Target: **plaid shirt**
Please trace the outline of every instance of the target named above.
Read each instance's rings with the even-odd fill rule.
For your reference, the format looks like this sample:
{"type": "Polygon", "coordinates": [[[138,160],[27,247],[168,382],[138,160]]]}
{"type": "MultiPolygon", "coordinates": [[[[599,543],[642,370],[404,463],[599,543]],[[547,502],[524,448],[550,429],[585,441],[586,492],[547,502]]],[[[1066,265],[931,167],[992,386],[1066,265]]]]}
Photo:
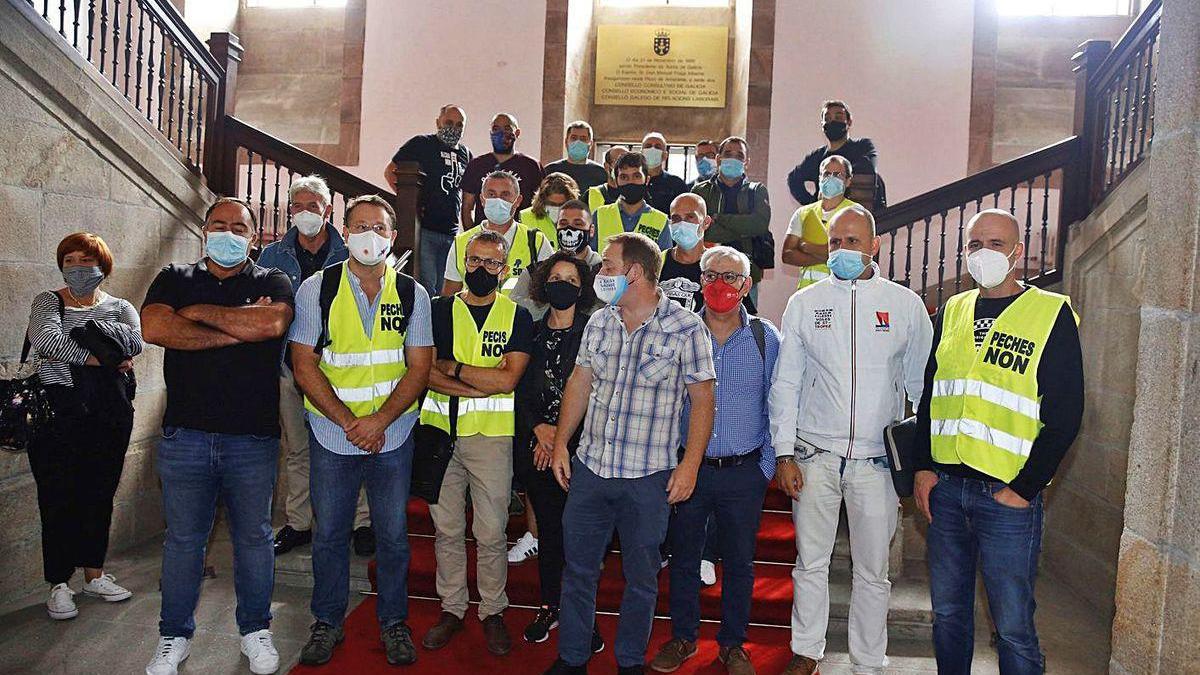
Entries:
{"type": "Polygon", "coordinates": [[[583,434],[577,455],[590,470],[604,478],[637,478],[676,467],[681,438],[678,421],[682,415],[686,385],[716,379],[711,339],[699,316],[681,307],[659,292],[658,306],[646,322],[631,332],[626,332],[618,307],[608,307],[594,313],[585,329],[576,365],[590,368],[593,373],[592,386],[583,434]]]}

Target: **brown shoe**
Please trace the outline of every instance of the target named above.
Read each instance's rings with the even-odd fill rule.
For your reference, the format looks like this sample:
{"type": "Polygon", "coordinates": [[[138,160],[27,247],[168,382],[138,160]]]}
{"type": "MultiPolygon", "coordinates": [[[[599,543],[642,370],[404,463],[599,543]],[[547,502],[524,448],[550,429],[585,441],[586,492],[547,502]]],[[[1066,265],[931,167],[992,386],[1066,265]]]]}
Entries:
{"type": "Polygon", "coordinates": [[[719,660],[725,665],[726,671],[729,675],[756,675],[756,671],[751,662],[748,652],[743,648],[739,646],[730,648],[724,647],[720,648],[718,655],[719,660]]]}
{"type": "Polygon", "coordinates": [[[781,675],[819,675],[819,662],[811,658],[799,655],[794,655],[781,675]]]}
{"type": "Polygon", "coordinates": [[[492,654],[498,656],[506,655],[511,649],[511,640],[501,614],[495,614],[482,620],[485,641],[488,651],[492,654]]]}
{"type": "Polygon", "coordinates": [[[422,640],[422,645],[429,650],[437,650],[446,646],[454,634],[462,630],[464,620],[448,612],[443,611],[435,625],[429,629],[422,640]]]}
{"type": "Polygon", "coordinates": [[[662,646],[650,664],[651,669],[658,672],[669,673],[679,669],[683,663],[697,653],[697,647],[696,643],[677,638],[673,638],[662,646]]]}

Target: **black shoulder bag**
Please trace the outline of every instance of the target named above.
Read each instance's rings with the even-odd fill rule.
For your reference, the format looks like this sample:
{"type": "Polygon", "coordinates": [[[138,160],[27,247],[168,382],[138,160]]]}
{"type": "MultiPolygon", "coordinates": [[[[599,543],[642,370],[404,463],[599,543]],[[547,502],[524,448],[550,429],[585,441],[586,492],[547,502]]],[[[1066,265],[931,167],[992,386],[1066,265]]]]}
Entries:
{"type": "MultiPolygon", "coordinates": [[[[26,452],[33,437],[54,418],[53,408],[46,390],[35,368],[32,373],[0,381],[0,448],[15,453],[26,452]]],[[[26,364],[31,347],[27,330],[19,363],[26,364]]],[[[60,321],[65,311],[65,304],[61,296],[54,292],[58,305],[60,321]]]]}

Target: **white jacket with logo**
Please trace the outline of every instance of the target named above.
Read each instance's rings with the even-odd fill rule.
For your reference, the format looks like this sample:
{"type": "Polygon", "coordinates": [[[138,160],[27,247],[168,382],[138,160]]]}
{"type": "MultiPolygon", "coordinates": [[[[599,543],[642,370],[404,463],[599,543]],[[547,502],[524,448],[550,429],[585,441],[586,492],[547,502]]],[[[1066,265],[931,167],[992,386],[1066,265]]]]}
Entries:
{"type": "Polygon", "coordinates": [[[832,276],[795,293],[789,301],[781,323],[782,341],[769,401],[772,439],[777,456],[794,455],[797,442],[850,458],[870,458],[884,455],[883,434],[886,425],[904,417],[905,393],[915,408],[922,394],[924,374],[932,342],[932,325],[923,302],[912,290],[880,277],[878,266],[873,264],[875,273],[870,279],[845,281],[832,276]]]}

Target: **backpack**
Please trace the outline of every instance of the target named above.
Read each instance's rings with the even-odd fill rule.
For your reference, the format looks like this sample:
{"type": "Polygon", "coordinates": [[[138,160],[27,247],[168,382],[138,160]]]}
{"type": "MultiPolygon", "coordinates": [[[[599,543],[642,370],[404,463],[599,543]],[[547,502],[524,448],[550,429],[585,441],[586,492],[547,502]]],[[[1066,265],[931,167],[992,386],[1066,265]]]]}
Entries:
{"type": "MultiPolygon", "coordinates": [[[[341,262],[323,269],[319,298],[319,303],[321,314],[321,334],[313,348],[314,352],[319,355],[330,342],[328,324],[331,307],[340,287],[344,266],[341,262]]],[[[402,307],[401,326],[399,332],[405,333],[415,305],[415,279],[401,272],[397,272],[396,284],[402,307]]]]}

